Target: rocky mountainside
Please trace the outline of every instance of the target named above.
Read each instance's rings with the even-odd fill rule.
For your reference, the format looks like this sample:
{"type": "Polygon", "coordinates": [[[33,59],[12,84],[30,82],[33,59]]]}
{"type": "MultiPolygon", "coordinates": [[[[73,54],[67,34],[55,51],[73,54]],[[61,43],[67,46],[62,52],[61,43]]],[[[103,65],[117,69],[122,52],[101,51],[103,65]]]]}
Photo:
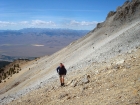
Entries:
{"type": "Polygon", "coordinates": [[[115,105],[119,104],[126,105],[140,105],[140,64],[140,49],[140,17],[140,0],[133,0],[126,2],[114,12],[113,11],[109,13],[106,19],[103,23],[99,23],[95,29],[90,32],[82,38],[72,43],[66,47],[61,50],[50,56],[45,56],[41,58],[27,63],[22,66],[22,71],[4,82],[0,84],[0,100],[1,104],[10,104],[12,105],[19,104],[23,105],[28,104],[35,105],[44,104],[53,105],[58,104],[71,105],[75,104],[80,105],[103,105],[101,104],[110,105],[115,105]],[[56,68],[60,62],[64,63],[68,72],[65,82],[66,82],[66,87],[61,88],[58,80],[59,78],[56,72],[56,68]]]}
{"type": "Polygon", "coordinates": [[[80,105],[140,105],[140,48],[131,53],[119,55],[114,58],[109,61],[111,62],[98,63],[94,63],[89,66],[85,71],[80,72],[80,70],[78,71],[72,72],[72,74],[67,76],[66,79],[66,86],[64,87],[60,87],[59,84],[59,80],[51,81],[50,80],[49,84],[45,84],[44,86],[40,85],[36,90],[32,91],[26,95],[21,98],[14,101],[9,104],[12,105],[63,105],[75,105],[73,104],[80,105]]]}

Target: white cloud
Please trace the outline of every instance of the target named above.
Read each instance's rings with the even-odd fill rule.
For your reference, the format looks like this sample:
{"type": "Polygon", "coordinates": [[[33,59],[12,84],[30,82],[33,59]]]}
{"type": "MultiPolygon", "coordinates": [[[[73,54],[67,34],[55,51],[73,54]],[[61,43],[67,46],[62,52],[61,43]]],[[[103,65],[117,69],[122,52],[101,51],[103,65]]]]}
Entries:
{"type": "Polygon", "coordinates": [[[23,21],[19,22],[19,26],[20,25],[25,28],[29,28],[33,27],[38,28],[49,28],[50,27],[51,28],[56,26],[56,24],[54,22],[50,21],[34,20],[30,21],[23,21]]]}
{"type": "Polygon", "coordinates": [[[4,21],[0,21],[0,25],[1,29],[16,29],[29,28],[33,27],[40,28],[49,28],[56,27],[56,24],[52,21],[47,21],[37,20],[33,20],[31,21],[26,21],[12,22],[4,21]]]}
{"type": "Polygon", "coordinates": [[[56,24],[55,23],[51,21],[47,21],[37,20],[32,20],[31,25],[34,26],[56,26],[56,24]]]}
{"type": "Polygon", "coordinates": [[[0,22],[0,27],[3,27],[11,25],[15,25],[17,24],[13,22],[1,21],[0,22]]]}
{"type": "Polygon", "coordinates": [[[28,24],[30,23],[27,21],[20,21],[22,22],[18,22],[23,25],[28,24]]]}
{"type": "Polygon", "coordinates": [[[100,22],[94,21],[81,21],[72,20],[68,21],[63,22],[63,24],[62,24],[64,28],[76,29],[81,30],[91,30],[95,28],[97,24],[98,23],[100,22]]]}
{"type": "Polygon", "coordinates": [[[51,21],[36,20],[32,20],[30,21],[26,21],[12,22],[4,21],[0,21],[0,29],[16,29],[29,28],[33,27],[34,28],[63,28],[78,29],[92,29],[96,26],[98,22],[96,21],[75,21],[77,20],[66,21],[62,23],[61,22],[56,24],[55,22],[51,21]]]}
{"type": "Polygon", "coordinates": [[[99,22],[95,21],[90,22],[84,21],[78,22],[78,21],[73,20],[71,21],[70,22],[68,25],[73,26],[88,26],[95,25],[99,22]]]}

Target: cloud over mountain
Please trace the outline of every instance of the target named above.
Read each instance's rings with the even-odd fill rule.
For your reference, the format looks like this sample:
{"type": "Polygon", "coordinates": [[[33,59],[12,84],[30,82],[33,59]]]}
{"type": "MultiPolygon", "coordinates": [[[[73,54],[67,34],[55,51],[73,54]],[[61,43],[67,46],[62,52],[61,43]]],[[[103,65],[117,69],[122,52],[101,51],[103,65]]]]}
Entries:
{"type": "Polygon", "coordinates": [[[80,22],[75,20],[71,20],[73,21],[70,21],[69,25],[72,26],[87,26],[94,25],[94,26],[99,22],[95,21],[90,21],[92,22],[86,21],[82,21],[80,22]]]}
{"type": "Polygon", "coordinates": [[[11,26],[18,24],[14,22],[2,21],[0,21],[0,27],[4,27],[6,26],[13,25],[11,26]]]}
{"type": "Polygon", "coordinates": [[[9,27],[10,30],[10,28],[13,29],[19,28],[20,29],[25,28],[29,28],[33,27],[38,28],[50,28],[48,27],[53,28],[64,28],[75,29],[79,28],[77,29],[88,29],[89,31],[89,27],[93,27],[90,29],[92,29],[96,26],[98,22],[96,21],[84,21],[84,20],[82,21],[70,20],[63,23],[64,22],[58,22],[60,23],[56,22],[50,20],[50,21],[41,20],[37,19],[36,20],[26,21],[13,22],[5,21],[0,21],[1,26],[0,27],[2,29],[6,27],[9,27]]]}
{"type": "Polygon", "coordinates": [[[47,25],[51,26],[49,25],[53,26],[57,26],[56,25],[55,23],[51,21],[47,21],[37,20],[32,20],[31,23],[32,26],[49,26],[47,25]]]}

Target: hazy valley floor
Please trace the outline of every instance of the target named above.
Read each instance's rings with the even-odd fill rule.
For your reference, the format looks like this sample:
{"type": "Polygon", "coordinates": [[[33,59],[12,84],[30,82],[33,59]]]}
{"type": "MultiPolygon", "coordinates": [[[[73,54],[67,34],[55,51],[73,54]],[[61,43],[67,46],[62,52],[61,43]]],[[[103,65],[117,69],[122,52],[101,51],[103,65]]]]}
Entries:
{"type": "Polygon", "coordinates": [[[80,72],[80,70],[73,72],[69,73],[66,77],[66,86],[64,87],[60,87],[59,81],[55,80],[51,82],[44,87],[33,91],[10,103],[8,104],[11,105],[63,105],[114,105],[140,105],[140,49],[133,51],[132,53],[120,55],[115,57],[108,62],[104,62],[99,64],[98,63],[94,63],[88,67],[85,68],[85,70],[80,72]]]}

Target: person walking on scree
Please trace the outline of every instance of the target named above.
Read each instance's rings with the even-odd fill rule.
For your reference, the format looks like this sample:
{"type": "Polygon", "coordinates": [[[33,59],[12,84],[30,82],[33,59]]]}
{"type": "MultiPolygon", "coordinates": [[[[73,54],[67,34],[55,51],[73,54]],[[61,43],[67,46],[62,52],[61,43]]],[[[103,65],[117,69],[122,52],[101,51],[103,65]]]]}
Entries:
{"type": "Polygon", "coordinates": [[[61,86],[64,86],[64,76],[66,75],[67,71],[65,68],[65,67],[61,62],[59,67],[57,67],[57,73],[59,74],[61,86]]]}

